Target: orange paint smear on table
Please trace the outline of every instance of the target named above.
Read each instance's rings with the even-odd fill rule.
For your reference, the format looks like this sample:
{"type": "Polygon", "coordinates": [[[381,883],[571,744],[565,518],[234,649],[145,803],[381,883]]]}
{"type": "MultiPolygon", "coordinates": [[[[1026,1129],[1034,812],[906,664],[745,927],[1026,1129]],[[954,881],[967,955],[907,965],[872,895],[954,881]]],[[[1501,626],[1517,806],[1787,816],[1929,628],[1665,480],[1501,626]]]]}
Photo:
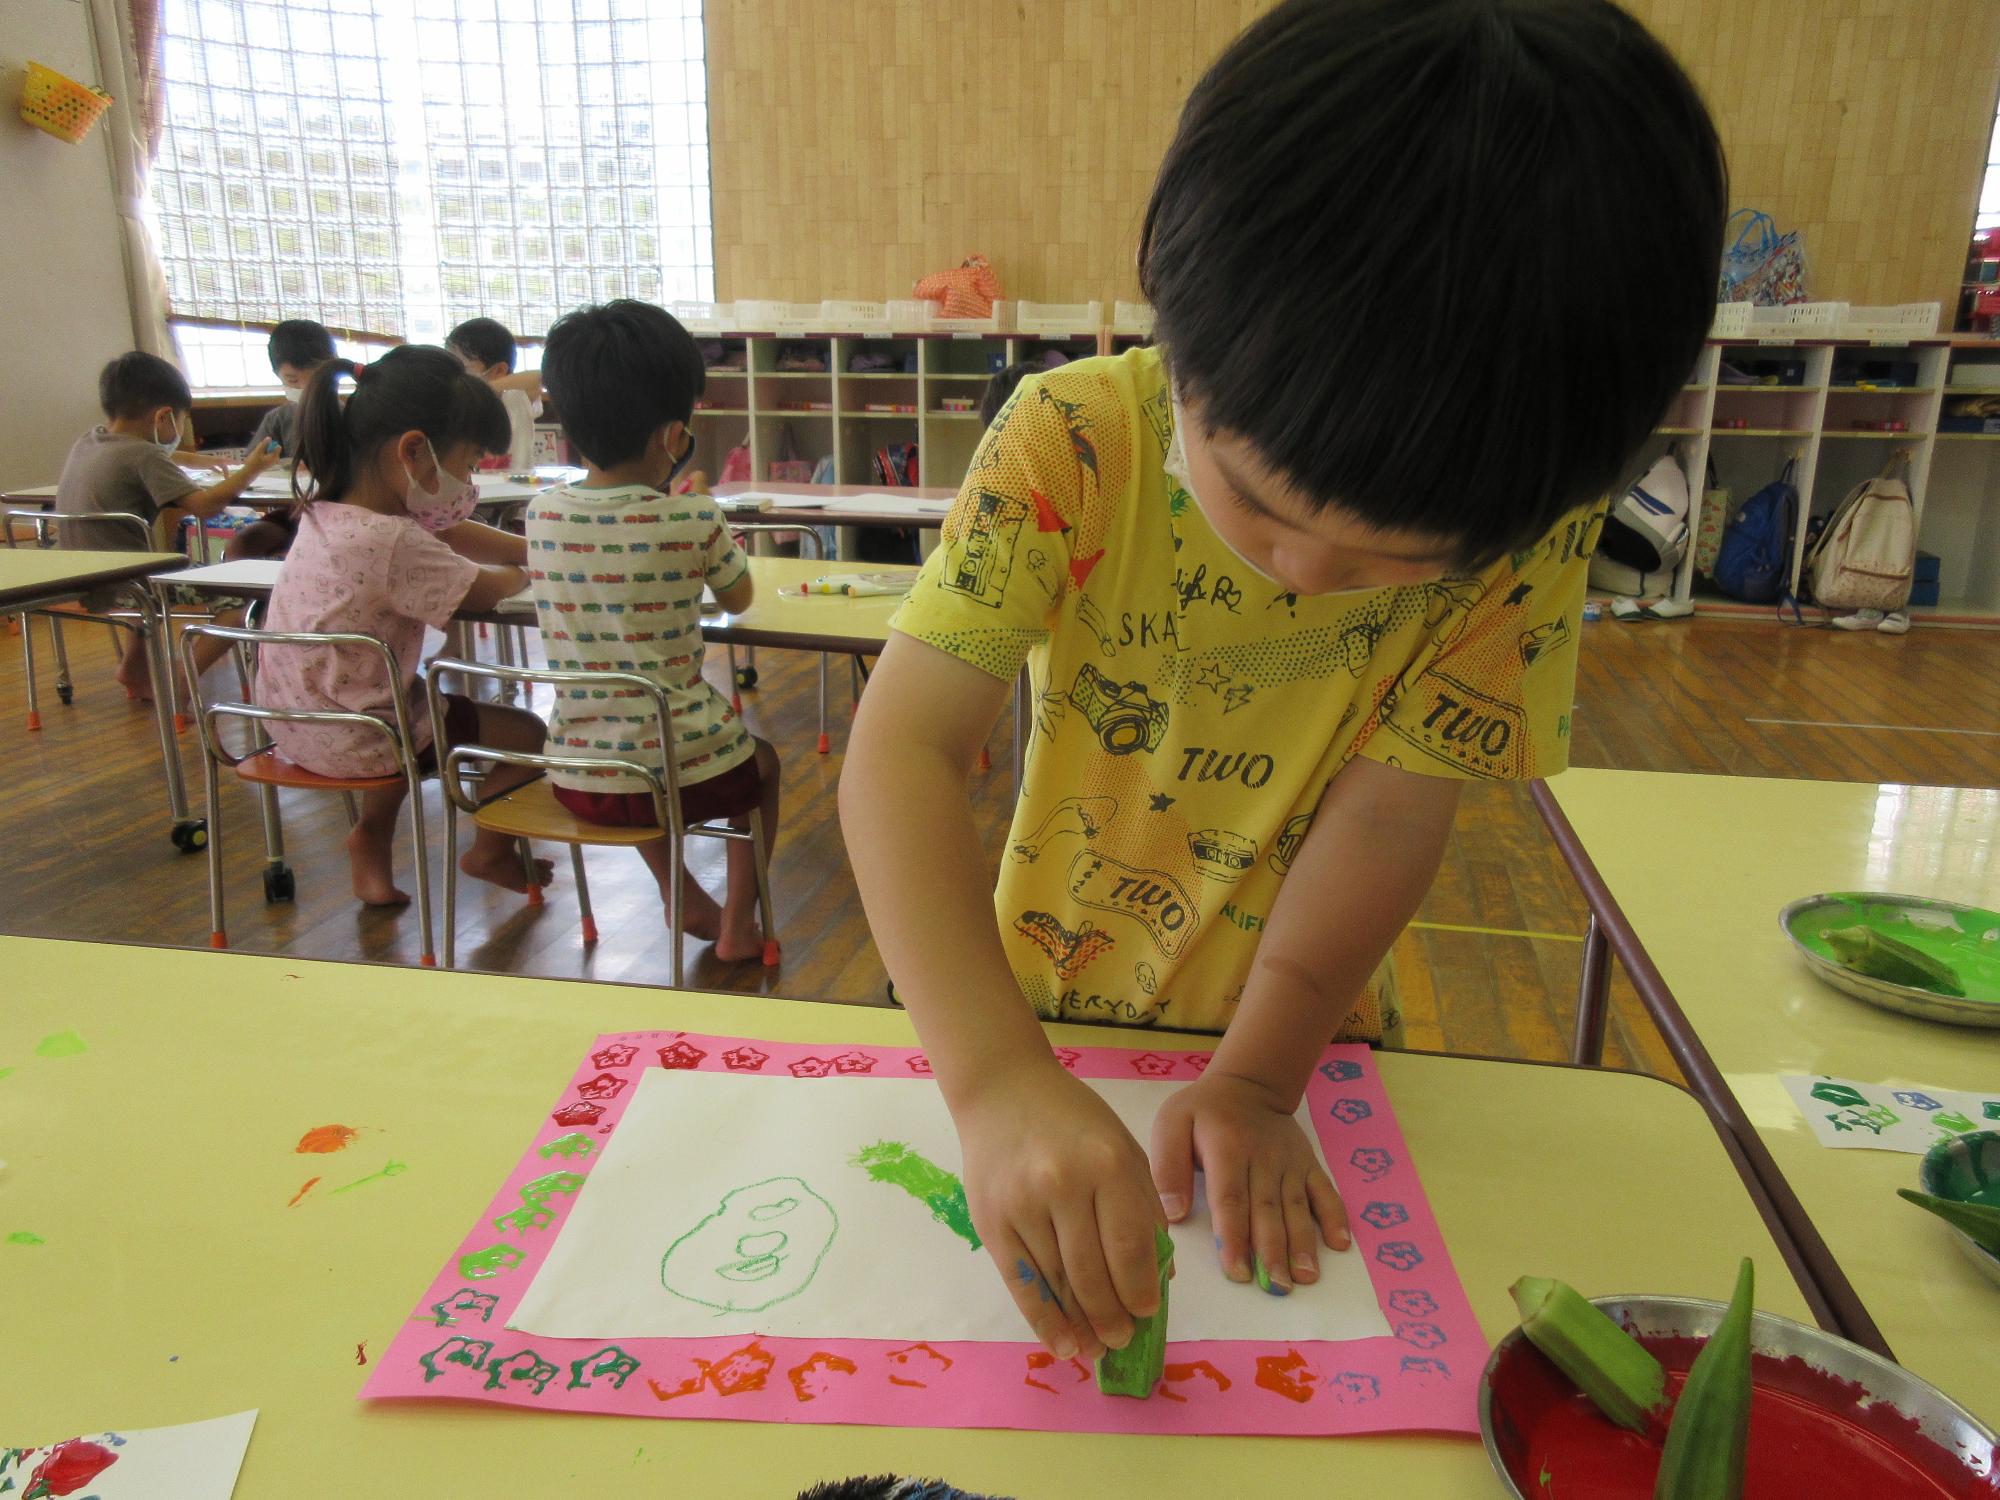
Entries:
{"type": "Polygon", "coordinates": [[[306,1181],[299,1190],[288,1203],[288,1207],[294,1206],[322,1179],[318,1176],[314,1176],[306,1181]]]}
{"type": "Polygon", "coordinates": [[[342,1150],[357,1138],[358,1131],[338,1123],[313,1128],[303,1135],[294,1151],[299,1154],[327,1154],[342,1150]]]}

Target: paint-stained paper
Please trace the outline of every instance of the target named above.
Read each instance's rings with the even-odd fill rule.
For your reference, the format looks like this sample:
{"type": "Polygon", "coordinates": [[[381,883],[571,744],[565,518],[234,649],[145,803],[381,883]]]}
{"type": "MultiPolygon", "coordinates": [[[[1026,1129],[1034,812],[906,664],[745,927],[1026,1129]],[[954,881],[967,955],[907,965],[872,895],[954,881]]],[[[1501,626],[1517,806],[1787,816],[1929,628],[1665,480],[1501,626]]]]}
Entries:
{"type": "Polygon", "coordinates": [[[1974,1131],[2000,1129],[2000,1093],[1982,1094],[1909,1085],[1879,1084],[1819,1076],[1784,1075],[1780,1079],[1821,1145],[1841,1149],[1871,1149],[1923,1154],[1941,1139],[1974,1131]]]}
{"type": "Polygon", "coordinates": [[[255,1409],[220,1418],[174,1426],[101,1432],[27,1448],[0,1447],[0,1496],[70,1496],[91,1500],[230,1500],[258,1413],[255,1409]]]}
{"type": "MultiPolygon", "coordinates": [[[[1280,1300],[1222,1278],[1200,1225],[1182,1231],[1163,1378],[1150,1400],[1103,1396],[1085,1364],[1050,1357],[1021,1325],[959,1198],[958,1150],[922,1052],[910,1048],[795,1044],[667,1033],[600,1036],[496,1197],[422,1295],[369,1375],[362,1396],[469,1399],[539,1410],[753,1421],[1112,1432],[1324,1435],[1392,1431],[1477,1432],[1476,1388],[1489,1348],[1461,1288],[1367,1048],[1330,1047],[1309,1082],[1301,1112],[1345,1201],[1355,1242],[1320,1290],[1280,1300]]],[[[1058,1048],[1061,1064],[1102,1092],[1143,1136],[1159,1097],[1201,1075],[1203,1053],[1058,1048]]]]}
{"type": "MultiPolygon", "coordinates": [[[[576,1338],[676,1337],[764,1334],[811,1338],[939,1339],[1021,1342],[1025,1327],[965,1211],[957,1137],[937,1086],[927,1079],[832,1078],[807,1088],[794,1079],[649,1069],[617,1129],[508,1326],[533,1333],[576,1338]]],[[[1194,1212],[1172,1230],[1177,1250],[1169,1338],[1345,1341],[1389,1334],[1362,1257],[1321,1250],[1322,1279],[1282,1299],[1228,1280],[1220,1270],[1205,1202],[1197,1191],[1194,1212]]],[[[1128,1078],[1087,1080],[1139,1140],[1148,1139],[1154,1113],[1181,1084],[1128,1078]]]]}

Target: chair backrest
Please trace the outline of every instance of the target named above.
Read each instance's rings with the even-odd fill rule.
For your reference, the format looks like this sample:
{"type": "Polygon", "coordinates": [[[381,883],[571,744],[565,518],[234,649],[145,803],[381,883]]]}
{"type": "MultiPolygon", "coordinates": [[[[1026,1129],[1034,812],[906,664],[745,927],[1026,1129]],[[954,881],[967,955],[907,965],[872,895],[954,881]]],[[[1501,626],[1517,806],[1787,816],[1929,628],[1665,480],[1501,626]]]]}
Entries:
{"type": "Polygon", "coordinates": [[[143,518],[133,513],[111,512],[74,515],[40,510],[10,509],[5,512],[7,546],[16,547],[15,521],[25,521],[31,527],[36,548],[44,548],[63,545],[63,530],[81,523],[95,524],[108,523],[134,530],[138,551],[156,551],[153,527],[143,518]]]}
{"type": "Polygon", "coordinates": [[[507,764],[543,770],[605,770],[645,781],[653,798],[659,826],[678,841],[684,834],[671,732],[672,718],[669,694],[658,682],[637,673],[506,666],[439,657],[430,662],[425,683],[435,745],[445,746],[446,697],[450,680],[465,684],[482,681],[521,688],[524,698],[536,684],[564,690],[601,689],[616,696],[634,698],[649,717],[661,745],[663,769],[618,755],[552,754],[509,750],[483,745],[458,745],[440,751],[440,784],[446,796],[462,811],[477,812],[482,802],[464,786],[464,776],[469,762],[507,764]]]}
{"type": "Polygon", "coordinates": [[[800,543],[800,556],[822,561],[825,555],[823,541],[816,531],[793,524],[779,523],[742,523],[728,522],[728,530],[735,536],[762,534],[797,536],[800,543]]]}
{"type": "Polygon", "coordinates": [[[219,719],[232,718],[259,723],[279,722],[361,725],[388,737],[405,774],[414,776],[414,749],[411,741],[409,708],[399,665],[392,650],[379,638],[363,633],[274,632],[198,623],[185,629],[179,642],[205,752],[216,763],[232,767],[274,748],[267,738],[241,755],[223,746],[215,724],[219,719]],[[392,690],[392,717],[388,721],[375,714],[345,710],[300,710],[273,708],[239,700],[211,700],[205,696],[194,650],[198,639],[203,636],[250,646],[254,650],[270,645],[291,648],[352,646],[380,656],[392,690]]]}

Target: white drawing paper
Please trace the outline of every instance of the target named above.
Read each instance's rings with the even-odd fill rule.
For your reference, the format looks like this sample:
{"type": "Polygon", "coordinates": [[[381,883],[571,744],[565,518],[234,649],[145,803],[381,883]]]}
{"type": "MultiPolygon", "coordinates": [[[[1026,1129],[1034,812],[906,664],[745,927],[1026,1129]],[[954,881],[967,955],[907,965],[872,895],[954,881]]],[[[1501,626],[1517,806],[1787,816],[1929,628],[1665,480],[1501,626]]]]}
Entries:
{"type": "Polygon", "coordinates": [[[1783,1075],[1780,1080],[1821,1145],[1839,1149],[1870,1149],[1922,1154],[1941,1139],[1971,1131],[2000,1129],[2000,1095],[1862,1082],[1821,1076],[1783,1075]]]}
{"type": "MultiPolygon", "coordinates": [[[[655,1068],[647,1071],[508,1327],[544,1336],[590,1338],[777,1336],[1025,1342],[1032,1338],[988,1254],[929,1199],[873,1175],[866,1161],[923,1162],[956,1179],[962,1159],[949,1115],[933,1081],[841,1078],[804,1081],[655,1068]]],[[[1194,1212],[1172,1231],[1177,1251],[1169,1322],[1171,1341],[1212,1339],[1339,1340],[1385,1336],[1389,1331],[1361,1256],[1320,1249],[1321,1279],[1278,1298],[1222,1275],[1198,1180],[1194,1212]]],[[[1142,1142],[1160,1103],[1182,1085],[1161,1081],[1086,1079],[1142,1142]]]]}
{"type": "Polygon", "coordinates": [[[37,1482],[57,1486],[48,1492],[100,1500],[230,1500],[259,1413],[254,1409],[224,1417],[174,1426],[101,1432],[29,1448],[0,1447],[0,1492],[10,1496],[34,1493],[37,1482]]]}

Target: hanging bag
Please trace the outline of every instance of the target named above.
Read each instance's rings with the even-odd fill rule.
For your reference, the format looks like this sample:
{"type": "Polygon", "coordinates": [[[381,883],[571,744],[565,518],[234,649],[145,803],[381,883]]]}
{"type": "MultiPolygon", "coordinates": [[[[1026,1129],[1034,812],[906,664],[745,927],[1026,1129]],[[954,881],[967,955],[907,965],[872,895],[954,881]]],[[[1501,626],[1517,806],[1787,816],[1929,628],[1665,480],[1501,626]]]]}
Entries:
{"type": "Polygon", "coordinates": [[[1805,253],[1802,236],[1798,231],[1780,234],[1770,214],[1743,208],[1731,216],[1724,234],[1735,231],[1723,254],[1717,297],[1718,303],[1745,302],[1767,306],[1807,301],[1805,253]]]}
{"type": "Polygon", "coordinates": [[[1733,513],[1733,492],[1719,483],[1712,457],[1707,464],[1706,479],[1694,541],[1695,571],[1700,576],[1713,579],[1724,534],[1733,513]]]}
{"type": "Polygon", "coordinates": [[[1729,521],[1722,536],[1712,574],[1715,584],[1726,595],[1752,604],[1778,601],[1786,591],[1792,538],[1797,522],[1798,494],[1793,482],[1795,463],[1788,460],[1779,478],[1759,489],[1729,521]]]}
{"type": "Polygon", "coordinates": [[[1827,611],[1877,610],[1895,612],[1906,608],[1913,580],[1916,546],[1914,506],[1906,483],[1893,475],[1905,462],[1899,455],[1882,474],[1857,486],[1842,502],[1806,561],[1814,598],[1827,611]]]}
{"type": "Polygon", "coordinates": [[[1668,592],[1672,590],[1674,573],[1685,556],[1688,543],[1689,487],[1677,452],[1668,451],[1612,505],[1588,572],[1591,586],[1634,597],[1668,592]]]}
{"type": "Polygon", "coordinates": [[[777,456],[769,464],[768,479],[773,482],[804,484],[811,482],[813,467],[811,463],[799,457],[796,439],[790,424],[781,427],[777,456]]]}

